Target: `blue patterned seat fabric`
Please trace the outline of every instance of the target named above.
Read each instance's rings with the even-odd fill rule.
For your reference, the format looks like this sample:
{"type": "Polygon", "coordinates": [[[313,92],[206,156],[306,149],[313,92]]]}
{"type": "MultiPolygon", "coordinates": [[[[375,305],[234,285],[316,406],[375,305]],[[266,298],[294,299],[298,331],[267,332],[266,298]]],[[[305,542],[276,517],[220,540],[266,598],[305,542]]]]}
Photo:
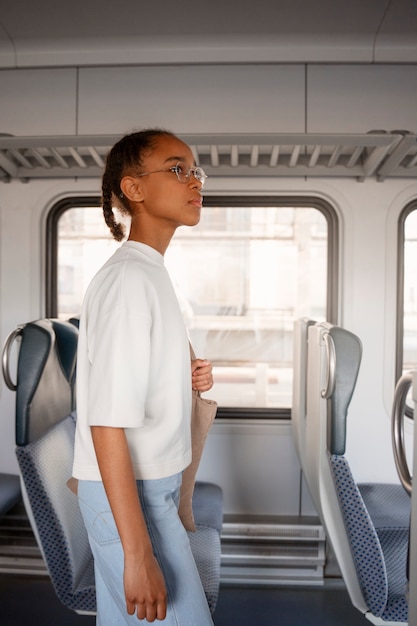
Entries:
{"type": "Polygon", "coordinates": [[[221,488],[217,485],[210,483],[198,481],[195,486],[193,497],[193,512],[196,523],[196,532],[188,532],[191,546],[210,609],[213,615],[216,606],[219,590],[221,555],[221,546],[220,539],[223,519],[222,515],[223,505],[223,496],[221,488]]]}
{"type": "Polygon", "coordinates": [[[57,596],[68,608],[78,611],[94,612],[96,608],[93,562],[86,531],[84,526],[76,497],[66,486],[66,482],[71,475],[75,422],[72,416],[68,416],[50,429],[40,438],[25,446],[17,447],[16,454],[35,523],[41,549],[57,596]]]}
{"type": "Polygon", "coordinates": [[[376,506],[373,501],[376,527],[366,506],[358,485],[356,485],[346,459],[343,455],[331,455],[330,461],[341,506],[346,528],[362,592],[368,607],[372,614],[387,621],[407,622],[408,608],[406,600],[407,579],[406,572],[410,505],[408,496],[400,485],[365,485],[365,499],[371,491],[373,498],[378,491],[381,507],[376,506]],[[385,522],[383,509],[389,509],[385,522]],[[395,500],[399,501],[400,508],[396,507],[395,500]],[[396,512],[399,513],[398,520],[394,520],[396,512]]]}

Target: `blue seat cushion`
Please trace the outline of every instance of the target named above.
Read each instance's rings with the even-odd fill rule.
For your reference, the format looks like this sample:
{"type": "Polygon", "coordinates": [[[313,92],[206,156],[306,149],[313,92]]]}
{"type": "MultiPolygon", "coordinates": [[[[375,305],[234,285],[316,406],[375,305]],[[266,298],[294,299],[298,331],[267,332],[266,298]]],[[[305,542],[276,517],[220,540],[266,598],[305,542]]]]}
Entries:
{"type": "Polygon", "coordinates": [[[383,498],[383,487],[368,488],[363,485],[359,489],[352,476],[347,460],[344,456],[330,455],[330,462],[349,540],[361,588],[366,604],[373,615],[388,621],[408,622],[408,609],[406,597],[407,582],[406,575],[406,566],[408,535],[408,528],[403,526],[407,519],[407,506],[401,508],[397,522],[395,520],[395,501],[397,497],[403,502],[402,493],[393,489],[394,500],[390,511],[389,500],[385,499],[383,508],[378,511],[378,504],[383,498]],[[369,512],[365,504],[369,505],[369,512]]]}
{"type": "Polygon", "coordinates": [[[211,613],[215,611],[219,592],[220,569],[221,557],[221,532],[223,517],[223,493],[219,486],[211,483],[196,481],[192,501],[193,513],[197,532],[188,532],[192,550],[203,586],[211,613]]]}
{"type": "Polygon", "coordinates": [[[221,533],[223,518],[223,496],[221,488],[218,485],[201,481],[197,481],[195,485],[192,502],[193,513],[196,525],[202,525],[211,527],[217,530],[219,534],[221,533]]]}
{"type": "Polygon", "coordinates": [[[0,516],[4,515],[19,502],[21,495],[19,476],[15,475],[0,473],[0,516]]]}

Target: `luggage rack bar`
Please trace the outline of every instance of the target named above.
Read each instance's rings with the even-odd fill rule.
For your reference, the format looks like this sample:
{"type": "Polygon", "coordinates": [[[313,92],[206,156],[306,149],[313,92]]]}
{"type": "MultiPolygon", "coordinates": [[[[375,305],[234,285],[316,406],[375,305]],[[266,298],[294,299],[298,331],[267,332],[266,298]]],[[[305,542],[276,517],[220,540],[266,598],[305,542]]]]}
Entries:
{"type": "MultiPolygon", "coordinates": [[[[279,134],[185,134],[180,137],[190,145],[197,163],[205,168],[209,176],[226,177],[347,177],[361,181],[374,176],[379,182],[391,176],[400,177],[416,176],[417,171],[417,135],[404,131],[372,131],[360,134],[293,133],[279,134]]],[[[108,150],[119,139],[120,135],[90,135],[38,136],[18,137],[0,134],[0,181],[7,182],[18,180],[25,182],[36,179],[73,178],[101,178],[108,150]]]]}

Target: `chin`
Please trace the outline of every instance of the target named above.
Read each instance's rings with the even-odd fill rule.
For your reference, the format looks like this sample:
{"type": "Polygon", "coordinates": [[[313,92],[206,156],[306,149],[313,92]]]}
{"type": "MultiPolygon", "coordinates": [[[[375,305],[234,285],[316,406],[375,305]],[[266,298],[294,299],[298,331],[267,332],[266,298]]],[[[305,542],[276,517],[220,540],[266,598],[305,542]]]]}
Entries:
{"type": "Polygon", "coordinates": [[[197,225],[200,221],[201,214],[201,210],[199,208],[197,213],[196,211],[193,215],[187,215],[184,219],[184,225],[189,226],[193,226],[197,225]]]}

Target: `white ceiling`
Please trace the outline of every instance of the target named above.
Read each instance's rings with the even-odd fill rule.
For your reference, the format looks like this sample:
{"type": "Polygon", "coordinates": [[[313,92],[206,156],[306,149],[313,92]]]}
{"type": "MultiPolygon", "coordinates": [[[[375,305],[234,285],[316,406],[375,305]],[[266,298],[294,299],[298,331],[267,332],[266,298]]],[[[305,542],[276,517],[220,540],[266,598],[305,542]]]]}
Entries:
{"type": "Polygon", "coordinates": [[[135,64],[206,63],[324,62],[333,63],[417,63],[417,0],[243,0],[211,0],[205,3],[186,0],[118,0],[112,3],[101,0],[72,0],[64,3],[53,0],[0,0],[0,68],[135,64]]]}

